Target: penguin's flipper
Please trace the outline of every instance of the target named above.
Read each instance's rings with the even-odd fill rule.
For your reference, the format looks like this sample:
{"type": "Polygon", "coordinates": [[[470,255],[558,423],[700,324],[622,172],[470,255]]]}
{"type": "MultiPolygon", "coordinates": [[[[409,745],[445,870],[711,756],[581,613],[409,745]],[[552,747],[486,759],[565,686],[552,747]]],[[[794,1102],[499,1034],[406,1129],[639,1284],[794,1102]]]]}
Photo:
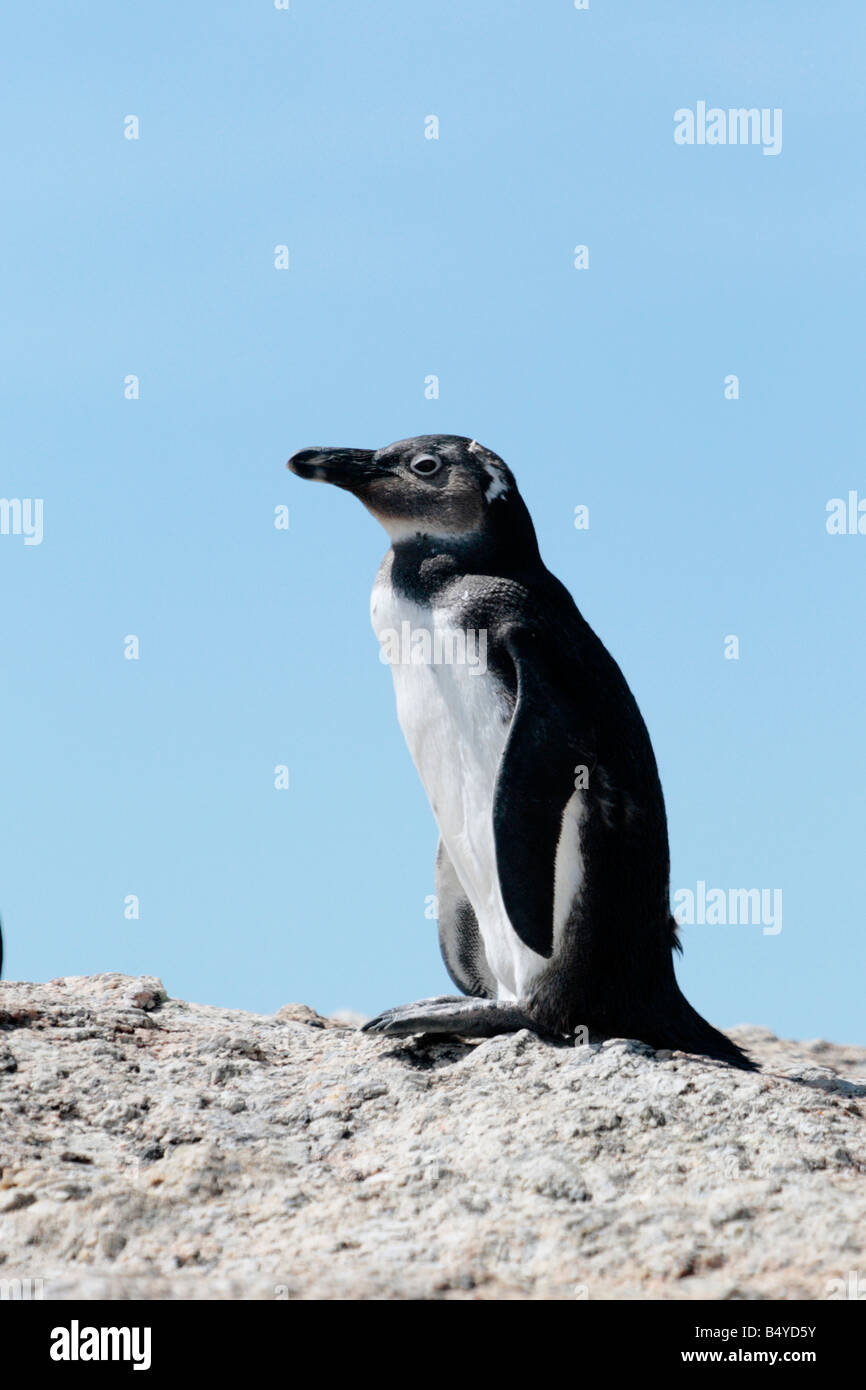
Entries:
{"type": "Polygon", "coordinates": [[[590,758],[577,739],[577,729],[587,738],[589,722],[558,680],[554,661],[549,661],[533,633],[516,627],[507,634],[505,644],[516,670],[517,696],[508,736],[497,776],[493,812],[497,867],[503,901],[512,926],[523,943],[542,956],[550,957],[553,951],[555,871],[557,852],[563,827],[563,812],[575,789],[575,767],[590,758]]]}
{"type": "Polygon", "coordinates": [[[452,980],[467,995],[485,998],[496,998],[497,985],[487,959],[476,916],[457,875],[443,841],[440,839],[437,852],[435,878],[439,943],[445,965],[452,980]]]}
{"type": "Polygon", "coordinates": [[[462,998],[455,996],[441,996],[390,1009],[363,1025],[362,1031],[391,1036],[407,1036],[415,1034],[453,1034],[472,1037],[489,1037],[504,1033],[515,1032],[525,1028],[535,1032],[540,1030],[520,1008],[518,1004],[480,998],[462,998]]]}

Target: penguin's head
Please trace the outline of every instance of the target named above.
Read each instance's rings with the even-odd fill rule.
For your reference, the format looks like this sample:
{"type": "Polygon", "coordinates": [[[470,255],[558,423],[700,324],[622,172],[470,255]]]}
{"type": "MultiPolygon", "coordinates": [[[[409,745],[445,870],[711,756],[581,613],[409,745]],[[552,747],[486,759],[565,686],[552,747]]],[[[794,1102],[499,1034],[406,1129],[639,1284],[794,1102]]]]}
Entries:
{"type": "Polygon", "coordinates": [[[353,493],[385,528],[394,543],[423,536],[461,541],[490,532],[512,507],[523,508],[513,476],[500,457],[471,438],[449,435],[426,435],[395,442],[379,450],[312,448],[296,452],[286,465],[300,477],[329,482],[353,493]]]}

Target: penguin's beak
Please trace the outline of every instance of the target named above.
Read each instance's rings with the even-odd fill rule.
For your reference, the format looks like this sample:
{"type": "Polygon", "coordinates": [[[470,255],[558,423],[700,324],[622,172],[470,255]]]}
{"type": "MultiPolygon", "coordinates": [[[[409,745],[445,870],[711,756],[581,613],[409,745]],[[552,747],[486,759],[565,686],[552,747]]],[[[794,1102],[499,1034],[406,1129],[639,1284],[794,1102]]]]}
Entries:
{"type": "Polygon", "coordinates": [[[377,471],[373,466],[374,450],[320,447],[305,449],[297,452],[288,460],[287,467],[299,477],[327,482],[351,491],[357,486],[375,475],[377,471]]]}

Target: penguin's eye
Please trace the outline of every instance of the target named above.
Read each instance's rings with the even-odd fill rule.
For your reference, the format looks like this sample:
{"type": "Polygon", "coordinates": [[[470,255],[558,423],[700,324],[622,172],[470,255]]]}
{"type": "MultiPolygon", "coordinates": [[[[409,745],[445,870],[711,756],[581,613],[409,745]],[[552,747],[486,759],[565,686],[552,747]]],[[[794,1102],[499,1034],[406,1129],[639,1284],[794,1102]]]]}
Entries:
{"type": "Polygon", "coordinates": [[[442,465],[441,460],[434,456],[429,454],[422,454],[412,459],[410,467],[413,472],[422,476],[430,476],[438,472],[442,465]]]}

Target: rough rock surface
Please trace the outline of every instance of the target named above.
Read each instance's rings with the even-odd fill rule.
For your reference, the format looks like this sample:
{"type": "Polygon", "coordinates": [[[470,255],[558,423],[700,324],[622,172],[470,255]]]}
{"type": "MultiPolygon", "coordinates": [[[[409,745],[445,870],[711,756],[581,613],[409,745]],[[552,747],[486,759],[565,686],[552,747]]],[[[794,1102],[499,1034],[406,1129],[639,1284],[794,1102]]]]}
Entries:
{"type": "Polygon", "coordinates": [[[0,1280],[42,1279],[45,1298],[101,1298],[827,1298],[854,1274],[866,1292],[865,1048],[785,1042],[757,1027],[734,1033],[766,1070],[754,1075],[621,1039],[576,1048],[546,1044],[525,1032],[479,1043],[394,1041],[359,1034],[349,1021],[324,1020],[304,1005],[288,1005],[271,1018],[167,999],[159,980],[109,975],[0,986],[0,1280]]]}

